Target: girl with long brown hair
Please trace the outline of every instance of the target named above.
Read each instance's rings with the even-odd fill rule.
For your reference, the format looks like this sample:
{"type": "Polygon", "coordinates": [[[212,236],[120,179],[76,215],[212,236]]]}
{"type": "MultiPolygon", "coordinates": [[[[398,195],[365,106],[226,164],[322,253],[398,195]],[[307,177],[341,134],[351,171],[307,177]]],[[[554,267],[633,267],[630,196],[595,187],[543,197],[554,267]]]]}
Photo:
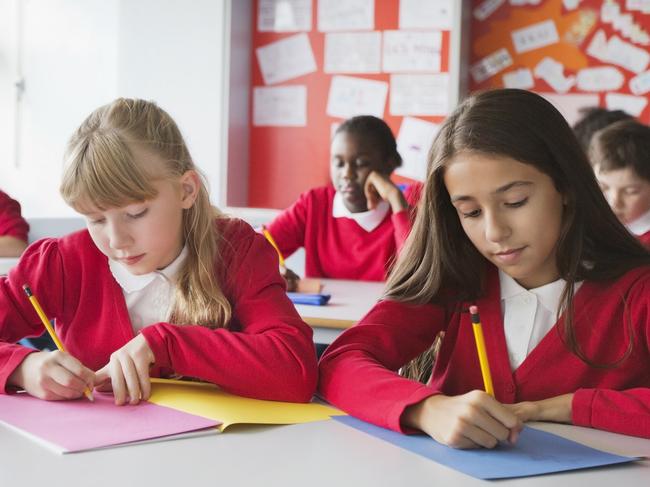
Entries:
{"type": "Polygon", "coordinates": [[[186,376],[215,383],[229,392],[257,398],[292,401],[309,401],[315,388],[317,375],[311,329],[302,321],[286,295],[273,248],[245,223],[223,216],[210,204],[207,189],[174,120],[154,103],[135,99],[119,99],[94,111],[70,138],[61,188],[63,199],[86,218],[88,229],[59,239],[46,239],[32,245],[15,268],[0,281],[0,392],[16,386],[35,396],[50,400],[79,398],[87,386],[113,390],[116,404],[137,403],[150,397],[150,376],[186,376]],[[13,343],[25,336],[40,334],[39,319],[23,293],[22,284],[29,283],[50,316],[56,318],[57,331],[68,352],[36,352],[13,343]]]}
{"type": "Polygon", "coordinates": [[[497,90],[468,97],[444,123],[430,151],[427,181],[413,231],[389,279],[384,299],[357,325],[333,342],[321,361],[320,391],[327,400],[360,418],[402,432],[421,430],[440,442],[459,448],[492,447],[503,440],[515,441],[523,422],[531,420],[557,421],[650,437],[650,254],[627,231],[611,211],[598,186],[585,155],[562,115],[542,97],[523,90],[497,90]],[[478,304],[492,373],[495,397],[483,392],[483,383],[468,308],[478,304]],[[417,369],[406,365],[429,349],[441,331],[445,333],[431,372],[419,381],[397,372],[417,369]]]}

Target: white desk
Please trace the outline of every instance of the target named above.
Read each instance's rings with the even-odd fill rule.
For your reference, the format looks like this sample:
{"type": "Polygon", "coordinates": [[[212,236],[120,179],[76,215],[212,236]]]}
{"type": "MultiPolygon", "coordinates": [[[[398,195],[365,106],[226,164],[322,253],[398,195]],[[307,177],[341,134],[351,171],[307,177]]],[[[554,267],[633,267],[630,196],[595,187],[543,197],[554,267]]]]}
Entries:
{"type": "MultiPolygon", "coordinates": [[[[138,486],[173,487],[234,486],[331,487],[335,486],[376,487],[456,486],[467,487],[491,484],[470,477],[333,421],[299,425],[266,427],[262,426],[238,427],[218,435],[116,448],[69,455],[58,455],[0,424],[0,485],[14,487],[46,485],[50,487],[92,487],[138,486]]],[[[499,485],[535,487],[573,486],[578,487],[647,486],[650,478],[650,459],[631,464],[518,479],[499,481],[499,485]]],[[[568,426],[548,424],[542,427],[586,444],[620,454],[650,455],[650,441],[568,426]]]]}
{"type": "Polygon", "coordinates": [[[372,308],[383,293],[385,283],[379,282],[327,279],[320,279],[324,285],[322,293],[332,295],[328,304],[324,306],[296,305],[296,308],[304,321],[314,328],[314,341],[320,343],[331,343],[343,330],[352,326],[357,322],[372,308]]]}
{"type": "Polygon", "coordinates": [[[6,275],[11,268],[16,265],[19,259],[19,258],[4,257],[0,257],[0,275],[6,275]]]}

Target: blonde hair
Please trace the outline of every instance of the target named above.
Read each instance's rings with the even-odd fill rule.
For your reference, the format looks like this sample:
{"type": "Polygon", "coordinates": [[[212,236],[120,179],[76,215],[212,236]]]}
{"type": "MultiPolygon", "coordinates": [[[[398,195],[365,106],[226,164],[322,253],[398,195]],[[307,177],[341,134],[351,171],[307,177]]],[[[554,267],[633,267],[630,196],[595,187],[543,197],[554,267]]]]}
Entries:
{"type": "Polygon", "coordinates": [[[68,143],[65,158],[66,163],[60,190],[62,196],[69,205],[78,210],[89,204],[98,209],[114,208],[153,198],[158,194],[153,182],[164,180],[174,180],[191,170],[199,174],[200,186],[196,200],[191,208],[184,210],[182,225],[188,254],[178,275],[175,287],[175,297],[170,321],[177,324],[198,324],[211,328],[226,327],[231,318],[231,306],[221,290],[215,271],[219,263],[219,236],[214,223],[215,218],[224,217],[211,205],[203,176],[194,164],[178,127],[170,116],[153,102],[136,99],[120,98],[92,112],[71,137],[68,143]],[[130,149],[135,145],[159,156],[165,163],[161,171],[136,161],[130,149]]]}

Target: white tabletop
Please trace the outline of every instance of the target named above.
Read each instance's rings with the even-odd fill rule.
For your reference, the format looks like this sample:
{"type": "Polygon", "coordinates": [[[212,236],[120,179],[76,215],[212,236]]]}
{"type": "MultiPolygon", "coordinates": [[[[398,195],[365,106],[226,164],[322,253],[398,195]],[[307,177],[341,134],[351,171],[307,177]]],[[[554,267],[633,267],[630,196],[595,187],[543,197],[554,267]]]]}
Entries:
{"type": "MultiPolygon", "coordinates": [[[[45,485],[52,487],[153,486],[157,487],[248,486],[316,487],[351,486],[359,487],[406,486],[464,486],[489,485],[487,481],[478,480],[333,421],[290,426],[246,426],[234,427],[219,435],[146,444],[65,455],[55,453],[0,424],[0,485],[13,487],[45,485]]],[[[498,481],[500,485],[553,487],[564,486],[604,487],[647,485],[650,478],[650,459],[630,464],[518,479],[498,481]]],[[[568,426],[545,424],[542,428],[617,454],[650,455],[650,440],[646,440],[568,426]]]]}

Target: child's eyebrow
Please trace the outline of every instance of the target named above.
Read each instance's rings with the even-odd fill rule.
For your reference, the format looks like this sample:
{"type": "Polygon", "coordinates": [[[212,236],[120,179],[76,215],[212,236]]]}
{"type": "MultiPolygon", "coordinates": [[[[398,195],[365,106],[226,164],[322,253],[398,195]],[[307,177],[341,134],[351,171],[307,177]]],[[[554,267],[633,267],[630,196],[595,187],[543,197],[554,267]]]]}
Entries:
{"type": "MultiPolygon", "coordinates": [[[[532,186],[534,183],[531,181],[513,181],[502,186],[491,192],[491,194],[500,194],[506,192],[511,189],[515,187],[524,186],[532,186]]],[[[466,195],[451,196],[451,202],[474,200],[474,197],[466,195]]]]}

